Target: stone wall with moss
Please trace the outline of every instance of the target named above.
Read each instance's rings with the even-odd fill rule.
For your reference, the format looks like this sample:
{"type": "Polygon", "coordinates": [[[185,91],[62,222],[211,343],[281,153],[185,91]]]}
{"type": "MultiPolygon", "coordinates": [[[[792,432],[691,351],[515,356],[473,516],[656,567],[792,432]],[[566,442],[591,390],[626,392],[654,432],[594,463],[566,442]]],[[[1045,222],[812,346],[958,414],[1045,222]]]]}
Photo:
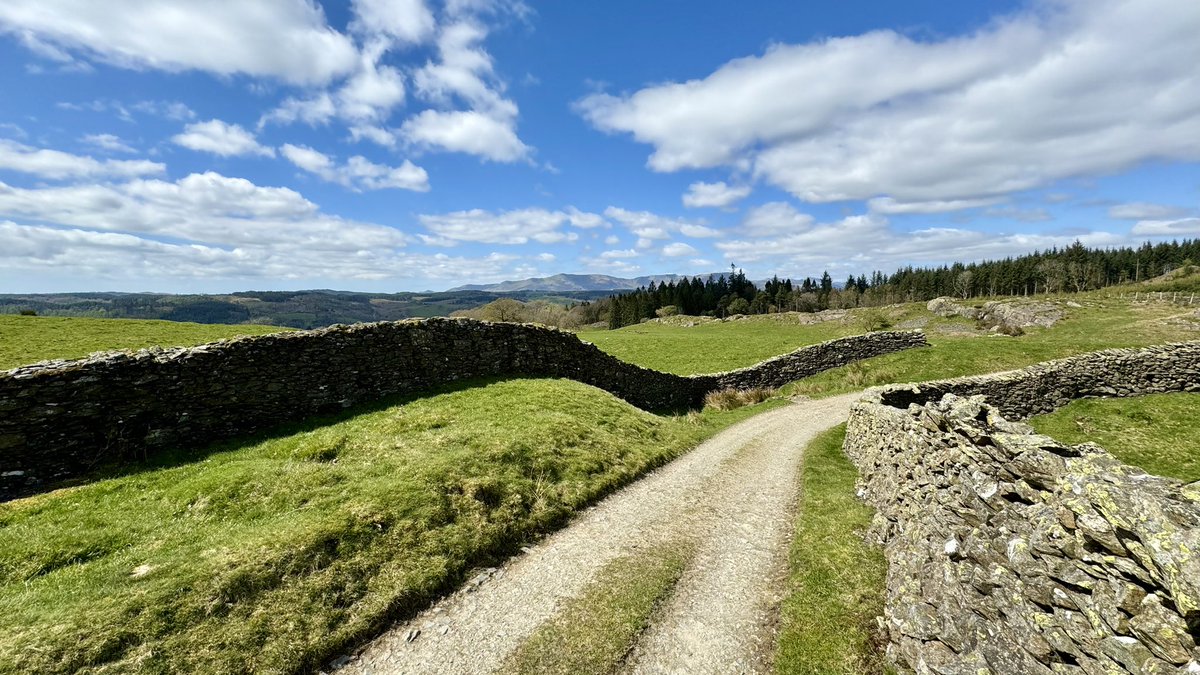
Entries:
{"type": "Polygon", "coordinates": [[[1121,396],[1200,389],[1200,342],[1133,350],[1113,350],[1045,364],[1006,374],[873,390],[852,407],[845,449],[860,471],[859,495],[877,510],[869,537],[884,545],[889,566],[883,631],[889,658],[900,670],[930,673],[1200,673],[1200,485],[1154,476],[1122,463],[1094,444],[1067,447],[1010,419],[1053,409],[1079,396],[1121,396]]]}
{"type": "Polygon", "coordinates": [[[642,408],[654,410],[682,409],[698,405],[708,391],[731,386],[768,386],[855,360],[926,344],[921,333],[889,332],[851,337],[811,346],[753,367],[723,374],[682,377],[627,364],[564,331],[527,325],[482,322],[465,319],[430,319],[356,325],[228,340],[191,348],[98,354],[83,360],[51,362],[0,372],[0,500],[27,493],[106,464],[145,458],[160,449],[197,447],[360,404],[416,393],[463,379],[520,376],[564,377],[600,387],[642,408]]]}

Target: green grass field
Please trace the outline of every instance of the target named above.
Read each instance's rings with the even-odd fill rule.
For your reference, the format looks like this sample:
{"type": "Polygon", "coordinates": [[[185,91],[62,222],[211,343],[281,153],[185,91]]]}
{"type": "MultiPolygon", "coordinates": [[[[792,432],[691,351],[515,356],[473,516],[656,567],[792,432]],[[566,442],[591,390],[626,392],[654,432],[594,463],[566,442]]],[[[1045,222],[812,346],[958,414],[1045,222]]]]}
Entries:
{"type": "MultiPolygon", "coordinates": [[[[282,431],[274,437],[220,446],[204,454],[163,458],[137,472],[0,506],[0,672],[106,672],[180,670],[290,672],[314,667],[457,584],[472,567],[489,563],[563,522],[568,514],[737,421],[781,403],[673,417],[649,415],[589,386],[561,380],[509,380],[448,391],[282,431]]],[[[923,323],[933,346],[855,364],[790,386],[792,392],[823,396],[878,384],[995,371],[1096,349],[1200,338],[1200,334],[1164,320],[1181,310],[1166,304],[1138,305],[1084,296],[1060,325],[1013,338],[969,335],[973,322],[932,317],[918,304],[853,313],[844,320],[805,326],[788,314],[687,327],[652,324],[580,335],[622,359],[676,373],[712,372],[745,366],[803,345],[874,329],[923,323]]],[[[863,617],[877,613],[878,561],[852,533],[870,514],[853,499],[853,471],[830,435],[816,443],[804,463],[804,494],[779,661],[784,672],[850,672],[875,668],[863,617]],[[805,653],[817,654],[837,667],[821,671],[805,653]]],[[[0,368],[48,358],[81,356],[97,349],[195,344],[233,335],[275,331],[272,327],[195,325],[150,321],[0,317],[0,368]]],[[[641,593],[623,626],[635,625],[657,586],[641,593]]],[[[1172,411],[1175,419],[1196,419],[1196,396],[1172,411]]]]}
{"type": "Polygon", "coordinates": [[[380,629],[389,619],[409,614],[458,582],[472,567],[487,564],[560,523],[572,511],[685,451],[712,433],[764,407],[663,418],[639,410],[597,389],[565,380],[509,380],[450,391],[242,445],[230,444],[196,462],[187,457],[163,458],[158,468],[0,505],[0,672],[142,671],[287,672],[312,668],[380,629]]]}
{"type": "Polygon", "coordinates": [[[1200,418],[1200,393],[1172,393],[1121,399],[1084,399],[1075,401],[1055,412],[1034,417],[1029,421],[1038,432],[1050,436],[1063,443],[1076,444],[1091,441],[1103,447],[1122,461],[1154,474],[1177,478],[1187,482],[1200,480],[1200,434],[1197,429],[1197,422],[1200,418]]]}
{"type": "Polygon", "coordinates": [[[192,346],[235,336],[267,334],[289,329],[272,326],[202,324],[152,320],[77,318],[0,315],[0,370],[7,369],[49,359],[68,359],[84,357],[93,352],[122,349],[137,349],[155,346],[163,347],[192,346]]]}
{"type": "MultiPolygon", "coordinates": [[[[1025,335],[1014,337],[983,334],[957,334],[945,332],[945,324],[931,321],[925,330],[931,347],[892,354],[838,368],[801,381],[787,388],[787,393],[821,396],[852,392],[871,386],[980,374],[1018,368],[1053,359],[1115,347],[1134,347],[1176,341],[1199,340],[1200,333],[1181,324],[1168,323],[1169,319],[1184,312],[1181,308],[1165,303],[1135,305],[1115,299],[1084,296],[1077,299],[1085,306],[1066,309],[1067,317],[1051,328],[1028,328],[1025,335]]],[[[963,327],[971,325],[958,319],[963,327]]]]}

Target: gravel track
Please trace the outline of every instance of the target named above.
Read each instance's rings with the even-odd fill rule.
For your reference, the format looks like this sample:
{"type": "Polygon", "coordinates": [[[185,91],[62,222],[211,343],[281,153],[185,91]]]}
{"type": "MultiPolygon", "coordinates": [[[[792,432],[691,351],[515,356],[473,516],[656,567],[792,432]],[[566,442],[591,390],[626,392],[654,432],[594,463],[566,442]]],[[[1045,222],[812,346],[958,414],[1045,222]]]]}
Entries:
{"type": "Polygon", "coordinates": [[[539,626],[554,616],[564,601],[579,595],[605,564],[649,546],[686,536],[697,544],[697,555],[625,662],[627,673],[744,673],[767,671],[775,637],[774,622],[784,587],[788,543],[792,531],[799,464],[803,449],[817,434],[845,420],[858,393],[820,400],[799,402],[754,417],[721,432],[688,453],[582,512],[569,526],[539,542],[498,569],[481,573],[463,588],[411,620],[396,625],[355,655],[339,673],[493,673],[539,626]]]}

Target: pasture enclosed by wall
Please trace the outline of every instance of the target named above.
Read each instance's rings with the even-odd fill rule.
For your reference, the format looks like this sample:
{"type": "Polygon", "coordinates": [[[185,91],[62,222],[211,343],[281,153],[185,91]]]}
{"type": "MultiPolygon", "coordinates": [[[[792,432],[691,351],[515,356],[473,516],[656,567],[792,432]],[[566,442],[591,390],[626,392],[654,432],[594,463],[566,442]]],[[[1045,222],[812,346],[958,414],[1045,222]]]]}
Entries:
{"type": "Polygon", "coordinates": [[[877,510],[869,536],[884,544],[889,568],[883,630],[890,660],[902,669],[923,673],[1200,673],[1200,485],[1145,474],[1091,444],[1068,447],[1010,420],[1046,412],[1082,396],[1125,396],[1178,391],[1200,391],[1200,342],[1090,353],[1003,374],[883,388],[871,391],[852,408],[845,449],[860,471],[860,495],[877,510]]]}
{"type": "Polygon", "coordinates": [[[520,376],[565,377],[602,388],[642,408],[656,410],[681,409],[698,405],[708,391],[729,387],[774,386],[856,360],[927,344],[917,332],[886,332],[850,337],[810,346],[745,369],[720,374],[683,377],[626,364],[567,332],[535,326],[456,319],[428,319],[398,322],[363,324],[228,340],[191,348],[105,353],[81,360],[51,362],[0,372],[0,499],[8,498],[113,461],[146,457],[159,449],[197,447],[309,417],[473,378],[520,376]]]}

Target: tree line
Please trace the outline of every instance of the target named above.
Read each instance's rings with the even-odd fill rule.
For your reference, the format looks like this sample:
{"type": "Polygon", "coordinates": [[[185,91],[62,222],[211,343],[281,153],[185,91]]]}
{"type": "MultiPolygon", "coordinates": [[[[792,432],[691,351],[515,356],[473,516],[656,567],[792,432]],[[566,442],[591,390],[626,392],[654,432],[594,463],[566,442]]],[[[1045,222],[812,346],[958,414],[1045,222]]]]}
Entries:
{"type": "Polygon", "coordinates": [[[775,277],[763,283],[761,288],[733,266],[728,274],[657,284],[612,296],[608,304],[608,326],[615,329],[657,316],[679,314],[723,317],[738,314],[761,314],[784,311],[814,312],[835,308],[848,308],[920,301],[947,295],[962,298],[1027,295],[1042,293],[1082,292],[1129,282],[1144,281],[1200,260],[1200,239],[1117,248],[1090,248],[1077,241],[1070,246],[1019,256],[968,264],[958,263],[936,267],[903,267],[889,275],[877,270],[870,274],[851,275],[837,286],[827,271],[819,279],[805,278],[799,282],[775,277]]]}

